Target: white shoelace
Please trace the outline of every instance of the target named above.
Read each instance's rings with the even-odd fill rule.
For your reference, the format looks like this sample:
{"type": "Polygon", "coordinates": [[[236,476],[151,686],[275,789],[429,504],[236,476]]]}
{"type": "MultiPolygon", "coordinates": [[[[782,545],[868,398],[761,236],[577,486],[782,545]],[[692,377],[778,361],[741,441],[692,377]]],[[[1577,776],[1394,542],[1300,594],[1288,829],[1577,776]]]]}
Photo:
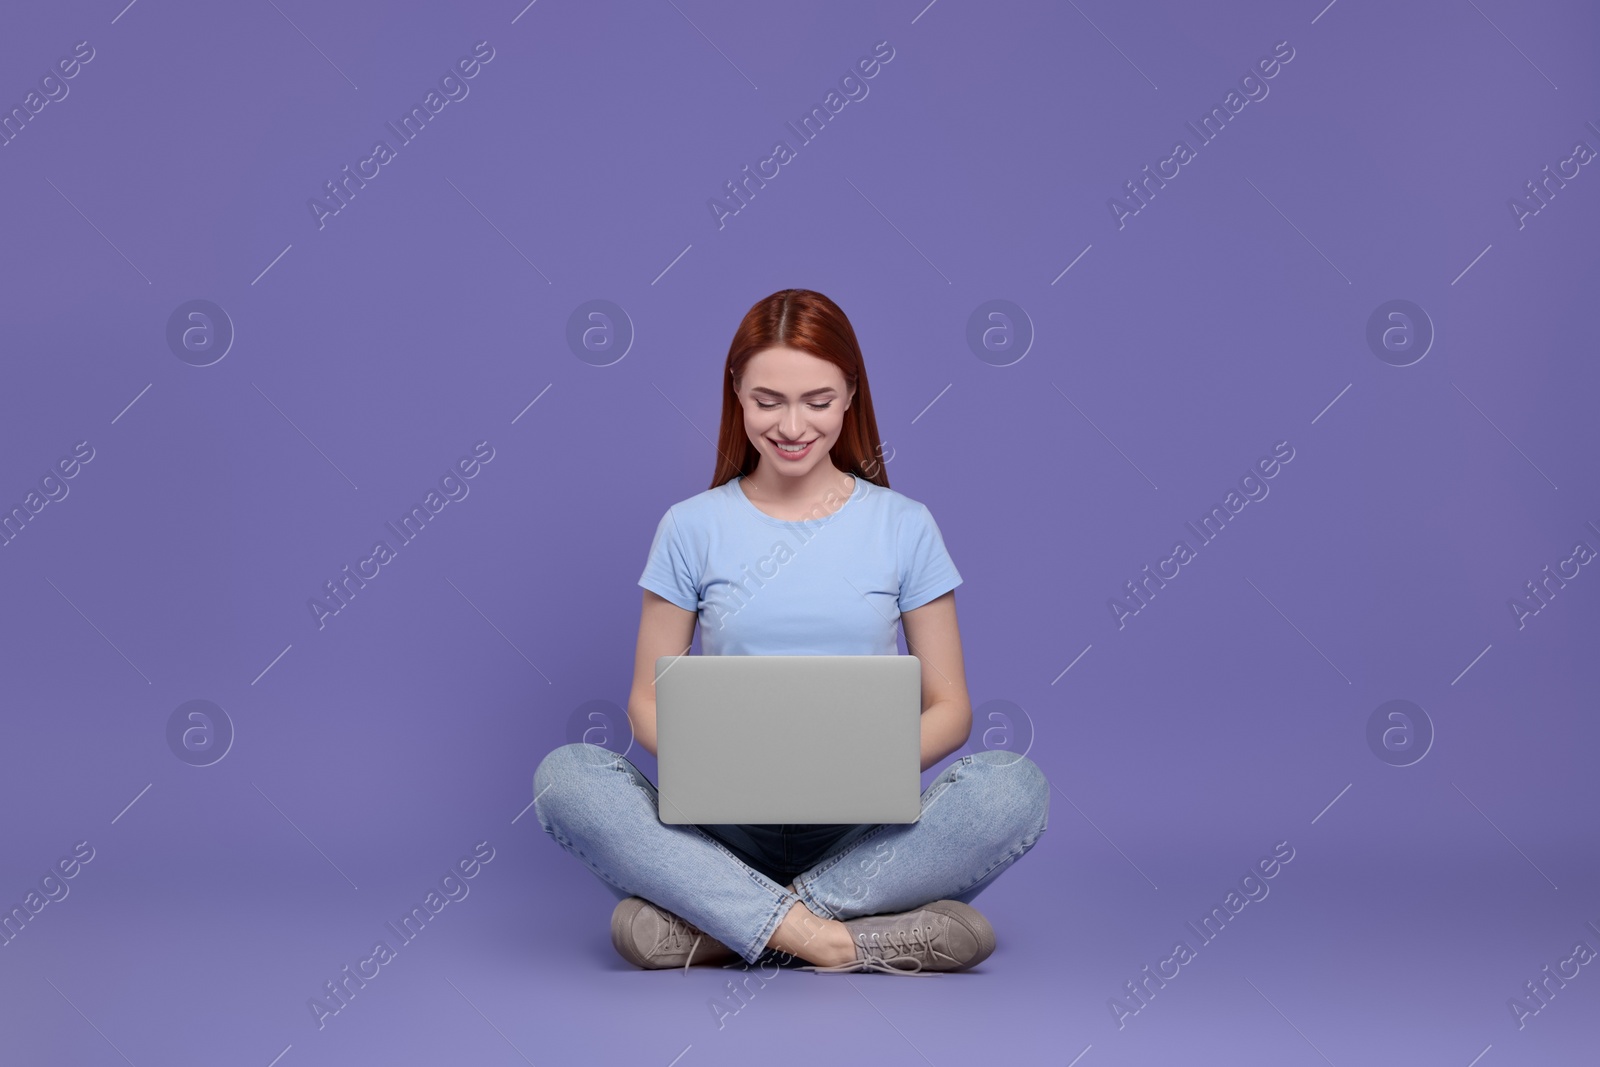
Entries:
{"type": "Polygon", "coordinates": [[[857,935],[858,956],[856,960],[829,966],[807,966],[798,969],[819,973],[877,972],[912,977],[943,976],[943,972],[922,969],[924,959],[931,963],[938,956],[954,959],[933,946],[933,926],[922,925],[875,933],[857,935]],[[909,968],[897,964],[911,963],[909,968]]]}
{"type": "Polygon", "coordinates": [[[653,956],[670,947],[676,948],[681,940],[694,931],[694,940],[690,947],[684,966],[685,975],[693,961],[694,954],[706,936],[686,920],[662,909],[657,908],[667,918],[668,928],[661,941],[652,948],[648,955],[653,956]]]}

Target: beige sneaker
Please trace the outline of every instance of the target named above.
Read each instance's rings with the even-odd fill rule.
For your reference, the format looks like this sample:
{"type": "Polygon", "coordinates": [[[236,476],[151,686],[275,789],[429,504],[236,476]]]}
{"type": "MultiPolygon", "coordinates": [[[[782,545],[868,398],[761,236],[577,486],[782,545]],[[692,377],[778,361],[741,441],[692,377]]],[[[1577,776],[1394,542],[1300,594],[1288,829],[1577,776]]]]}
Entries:
{"type": "Polygon", "coordinates": [[[990,957],[995,947],[994,931],[986,919],[970,905],[952,900],[939,900],[916,910],[898,914],[862,917],[843,921],[854,937],[857,956],[854,961],[832,966],[806,966],[798,969],[821,973],[878,972],[909,976],[933,976],[940,972],[964,970],[990,957]]]}
{"type": "Polygon", "coordinates": [[[613,945],[623,958],[637,967],[648,969],[687,968],[693,963],[725,963],[731,960],[743,960],[739,954],[678,916],[640,897],[629,897],[619,902],[613,912],[611,927],[613,945]]]}

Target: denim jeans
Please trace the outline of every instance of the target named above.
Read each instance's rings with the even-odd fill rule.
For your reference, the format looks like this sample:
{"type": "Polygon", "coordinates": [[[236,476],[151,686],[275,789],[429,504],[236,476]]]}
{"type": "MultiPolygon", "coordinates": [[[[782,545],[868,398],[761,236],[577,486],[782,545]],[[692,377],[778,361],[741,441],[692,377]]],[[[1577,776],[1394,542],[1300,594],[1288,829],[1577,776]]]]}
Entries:
{"type": "Polygon", "coordinates": [[[801,900],[816,915],[839,920],[914,910],[938,899],[970,902],[1037,842],[1047,827],[1050,786],[1042,771],[1024,755],[990,749],[955,759],[923,792],[918,820],[907,824],[666,824],[660,821],[656,788],[630,761],[603,747],[579,742],[557,747],[541,761],[534,776],[535,809],[542,828],[565,850],[580,859],[620,900],[637,895],[686,920],[754,964],[771,957],[766,945],[792,905],[801,900]]]}

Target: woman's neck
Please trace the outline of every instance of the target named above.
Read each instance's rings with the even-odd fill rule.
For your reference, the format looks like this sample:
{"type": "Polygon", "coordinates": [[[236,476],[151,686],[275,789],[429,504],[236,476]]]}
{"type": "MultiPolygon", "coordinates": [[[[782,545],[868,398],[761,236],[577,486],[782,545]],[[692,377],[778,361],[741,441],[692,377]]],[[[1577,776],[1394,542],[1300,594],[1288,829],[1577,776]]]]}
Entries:
{"type": "Polygon", "coordinates": [[[742,483],[748,497],[779,507],[793,509],[816,503],[825,506],[836,499],[842,507],[842,501],[849,498],[854,490],[856,479],[830,464],[822,466],[802,477],[788,477],[765,470],[763,462],[749,475],[743,476],[742,483]]]}

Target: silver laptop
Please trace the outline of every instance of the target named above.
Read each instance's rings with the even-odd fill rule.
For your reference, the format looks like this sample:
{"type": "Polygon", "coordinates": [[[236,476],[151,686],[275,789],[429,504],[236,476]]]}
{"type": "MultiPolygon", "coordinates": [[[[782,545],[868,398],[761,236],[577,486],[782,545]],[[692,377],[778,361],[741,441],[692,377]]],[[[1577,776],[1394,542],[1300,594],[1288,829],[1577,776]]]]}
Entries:
{"type": "Polygon", "coordinates": [[[659,816],[667,824],[801,824],[912,823],[920,816],[921,663],[913,655],[798,655],[794,656],[686,655],[657,658],[655,679],[659,816]]]}

